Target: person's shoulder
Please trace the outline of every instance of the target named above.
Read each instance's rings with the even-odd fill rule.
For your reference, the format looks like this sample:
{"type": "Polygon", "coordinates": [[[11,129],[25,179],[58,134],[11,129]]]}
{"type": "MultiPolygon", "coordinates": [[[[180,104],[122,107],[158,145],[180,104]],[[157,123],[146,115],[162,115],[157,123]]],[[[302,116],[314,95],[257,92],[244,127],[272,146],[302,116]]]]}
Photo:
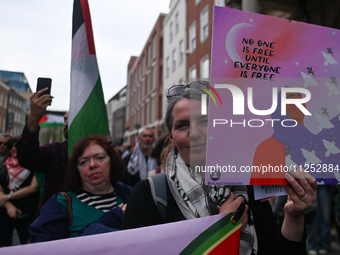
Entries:
{"type": "Polygon", "coordinates": [[[129,152],[127,155],[122,158],[125,162],[127,164],[129,161],[131,157],[132,153],[133,152],[129,152]]]}
{"type": "Polygon", "coordinates": [[[115,187],[116,185],[116,189],[119,189],[125,192],[126,193],[130,193],[132,189],[130,186],[122,182],[116,181],[114,185],[115,187]]]}
{"type": "Polygon", "coordinates": [[[137,183],[133,188],[130,196],[135,196],[139,197],[144,196],[152,198],[151,188],[148,178],[137,183]]]}
{"type": "MultiPolygon", "coordinates": [[[[64,195],[63,196],[62,192],[59,192],[55,194],[56,198],[57,201],[65,206],[66,206],[66,199],[64,195]]],[[[67,193],[69,195],[71,200],[74,199],[76,199],[77,193],[76,191],[66,191],[68,192],[64,192],[67,193]]]]}
{"type": "Polygon", "coordinates": [[[60,193],[56,193],[42,206],[41,210],[40,215],[37,219],[39,223],[43,223],[48,222],[52,220],[63,218],[67,218],[68,216],[66,208],[66,202],[60,198],[59,197],[60,193]],[[65,204],[62,203],[64,202],[65,204]]]}
{"type": "Polygon", "coordinates": [[[145,179],[137,183],[135,187],[132,189],[139,189],[146,190],[150,190],[150,183],[148,179],[145,179]]]}

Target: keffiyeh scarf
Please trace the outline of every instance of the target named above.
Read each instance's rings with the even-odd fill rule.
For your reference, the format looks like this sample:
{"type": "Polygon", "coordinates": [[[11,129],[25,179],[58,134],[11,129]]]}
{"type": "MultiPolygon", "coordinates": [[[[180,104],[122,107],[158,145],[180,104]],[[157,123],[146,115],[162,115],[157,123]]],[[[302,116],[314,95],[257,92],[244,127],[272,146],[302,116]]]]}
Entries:
{"type": "Polygon", "coordinates": [[[24,182],[29,175],[30,173],[30,171],[20,166],[17,159],[12,157],[10,157],[6,160],[5,165],[6,165],[9,178],[9,184],[8,188],[12,191],[19,189],[20,185],[24,182]]]}
{"type": "Polygon", "coordinates": [[[128,172],[133,175],[135,175],[138,171],[139,173],[140,179],[142,180],[146,179],[149,171],[154,170],[157,166],[157,162],[155,158],[149,156],[148,160],[146,163],[145,157],[142,153],[138,144],[135,148],[131,155],[131,157],[128,164],[128,172]]]}
{"type": "MultiPolygon", "coordinates": [[[[230,188],[228,186],[216,185],[210,185],[208,186],[204,184],[205,180],[199,174],[188,167],[179,154],[177,156],[172,150],[168,156],[168,162],[175,162],[166,164],[166,174],[170,190],[179,208],[186,219],[193,219],[218,214],[220,207],[227,199],[231,191],[235,194],[235,198],[242,195],[248,202],[249,200],[246,186],[234,186],[230,188]]],[[[240,249],[240,254],[244,255],[257,254],[258,249],[257,238],[254,225],[249,225],[241,232],[240,249]]]]}

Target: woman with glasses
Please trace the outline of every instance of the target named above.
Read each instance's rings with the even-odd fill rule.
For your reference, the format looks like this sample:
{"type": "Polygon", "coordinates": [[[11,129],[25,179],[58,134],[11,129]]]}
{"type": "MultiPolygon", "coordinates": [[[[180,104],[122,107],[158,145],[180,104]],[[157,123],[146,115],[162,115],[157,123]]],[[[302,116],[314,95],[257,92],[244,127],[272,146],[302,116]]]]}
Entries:
{"type": "Polygon", "coordinates": [[[15,146],[18,138],[10,138],[7,143],[7,152],[9,156],[0,169],[0,247],[12,245],[13,230],[16,228],[21,244],[25,244],[29,237],[28,229],[30,224],[32,223],[38,206],[39,198],[38,183],[34,172],[20,166],[17,159],[17,154],[15,146]]]}
{"type": "Polygon", "coordinates": [[[165,186],[167,197],[167,205],[164,219],[153,198],[149,181],[145,180],[139,183],[134,189],[130,197],[122,225],[122,229],[128,229],[197,218],[236,211],[242,203],[246,203],[244,212],[241,217],[242,229],[240,244],[240,254],[290,254],[304,254],[306,250],[305,244],[303,212],[312,205],[316,197],[316,190],[317,184],[315,179],[302,173],[293,174],[300,179],[298,183],[290,174],[286,177],[289,184],[287,188],[290,197],[285,206],[286,217],[280,232],[269,202],[254,201],[252,186],[208,186],[204,184],[204,176],[194,170],[196,166],[205,165],[208,117],[201,114],[201,105],[202,83],[194,83],[187,85],[177,85],[167,90],[168,104],[165,118],[168,134],[171,144],[163,153],[166,158],[165,186]]]}
{"type": "Polygon", "coordinates": [[[121,222],[127,201],[131,188],[117,180],[122,177],[126,167],[117,151],[112,147],[111,142],[104,136],[92,136],[92,137],[80,139],[74,146],[70,155],[64,182],[65,189],[71,200],[71,211],[67,204],[68,198],[59,193],[54,195],[42,208],[40,215],[30,227],[31,242],[47,241],[82,235],[108,232],[120,229],[121,222]]]}

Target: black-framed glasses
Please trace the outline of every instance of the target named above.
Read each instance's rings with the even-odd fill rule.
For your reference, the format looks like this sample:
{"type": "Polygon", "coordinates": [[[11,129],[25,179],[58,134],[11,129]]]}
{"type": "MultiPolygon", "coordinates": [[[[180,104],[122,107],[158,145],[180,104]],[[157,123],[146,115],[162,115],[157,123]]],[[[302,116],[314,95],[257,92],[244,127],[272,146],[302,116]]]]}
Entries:
{"type": "Polygon", "coordinates": [[[7,142],[0,142],[0,146],[3,145],[7,146],[7,142]]]}
{"type": "Polygon", "coordinates": [[[166,90],[166,94],[167,98],[174,96],[180,95],[184,89],[189,88],[204,89],[208,89],[209,91],[209,82],[207,81],[194,81],[196,82],[189,83],[185,85],[183,84],[175,85],[171,87],[166,90]]]}

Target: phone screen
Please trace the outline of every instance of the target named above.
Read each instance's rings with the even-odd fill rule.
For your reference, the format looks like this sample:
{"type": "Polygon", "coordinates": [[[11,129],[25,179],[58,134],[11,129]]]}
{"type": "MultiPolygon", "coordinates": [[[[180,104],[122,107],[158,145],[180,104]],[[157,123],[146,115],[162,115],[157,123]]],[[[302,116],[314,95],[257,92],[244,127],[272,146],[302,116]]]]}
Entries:
{"type": "Polygon", "coordinates": [[[42,94],[50,94],[51,92],[51,87],[52,79],[50,78],[45,78],[39,77],[37,81],[37,87],[36,91],[38,91],[42,89],[47,87],[49,89],[42,94]]]}

